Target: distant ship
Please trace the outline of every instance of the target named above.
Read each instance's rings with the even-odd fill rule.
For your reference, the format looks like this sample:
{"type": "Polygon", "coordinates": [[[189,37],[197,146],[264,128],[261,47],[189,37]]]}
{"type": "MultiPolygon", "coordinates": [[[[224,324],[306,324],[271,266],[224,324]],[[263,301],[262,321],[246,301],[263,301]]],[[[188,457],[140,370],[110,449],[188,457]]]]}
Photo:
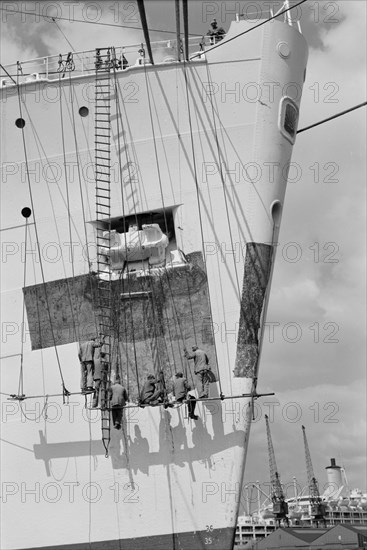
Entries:
{"type": "MultiPolygon", "coordinates": [[[[367,493],[357,489],[348,491],[345,476],[343,480],[343,469],[337,465],[333,457],[330,464],[327,468],[328,485],[322,496],[322,500],[325,505],[325,523],[328,528],[338,524],[355,525],[362,525],[367,526],[367,493]]],[[[277,528],[275,518],[271,511],[271,505],[263,505],[261,511],[250,515],[239,516],[235,541],[235,546],[244,545],[251,541],[266,537],[277,528]]],[[[313,526],[313,520],[311,514],[311,501],[308,495],[300,494],[286,499],[289,510],[289,526],[294,527],[298,526],[307,527],[313,526]]]]}
{"type": "Polygon", "coordinates": [[[225,36],[189,38],[184,12],[184,40],[152,43],[143,17],[145,43],[122,47],[97,45],[96,50],[56,55],[5,66],[1,76],[2,145],[1,233],[3,241],[2,282],[2,519],[1,549],[203,549],[229,550],[233,547],[239,506],[236,490],[242,483],[260,362],[262,338],[291,155],[295,141],[307,59],[307,45],[297,23],[291,22],[286,1],[274,21],[261,26],[250,20],[234,20],[225,36]],[[112,382],[118,374],[129,393],[121,430],[111,425],[110,407],[92,410],[92,393],[80,392],[79,343],[104,334],[105,359],[112,382]],[[182,353],[196,344],[206,352],[211,370],[209,398],[199,398],[191,366],[182,353]],[[174,403],[169,395],[170,381],[177,370],[184,373],[197,399],[196,418],[189,418],[186,404],[174,403]],[[155,374],[168,401],[140,408],[139,391],[149,372],[155,374]]]}

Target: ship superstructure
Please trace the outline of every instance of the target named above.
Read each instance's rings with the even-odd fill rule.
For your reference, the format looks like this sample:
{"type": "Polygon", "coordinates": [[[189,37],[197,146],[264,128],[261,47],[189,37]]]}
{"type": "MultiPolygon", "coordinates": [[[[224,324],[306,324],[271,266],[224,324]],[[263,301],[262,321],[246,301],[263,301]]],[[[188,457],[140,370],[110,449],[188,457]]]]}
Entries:
{"type": "MultiPolygon", "coordinates": [[[[335,501],[331,501],[325,500],[325,510],[324,515],[327,528],[340,524],[367,526],[367,493],[364,493],[358,489],[353,489],[347,497],[340,498],[335,501]]],[[[260,514],[245,515],[239,516],[236,532],[235,541],[235,545],[244,545],[251,541],[258,540],[267,536],[277,529],[276,520],[268,509],[260,514]]],[[[291,526],[311,527],[313,520],[311,513],[311,501],[310,496],[306,495],[288,498],[287,502],[290,512],[289,517],[291,526]]]]}
{"type": "MultiPolygon", "coordinates": [[[[321,498],[324,509],[324,516],[326,527],[332,527],[339,524],[367,526],[367,493],[357,489],[349,489],[344,469],[336,464],[335,458],[331,458],[331,464],[326,467],[327,475],[327,484],[321,498]]],[[[239,516],[236,533],[235,544],[240,545],[266,537],[277,528],[277,521],[272,509],[269,498],[264,498],[259,487],[253,486],[258,493],[258,509],[252,513],[239,516]]],[[[294,479],[295,495],[286,499],[289,511],[289,523],[291,527],[314,527],[313,499],[307,492],[308,487],[304,487],[301,491],[297,490],[298,485],[295,477],[294,479]]]]}
{"type": "Polygon", "coordinates": [[[7,66],[2,82],[2,191],[3,287],[2,414],[3,526],[1,548],[161,548],[232,548],[258,375],[263,327],[292,149],[295,139],[308,50],[299,28],[281,15],[270,24],[258,26],[252,21],[236,20],[220,42],[187,39],[184,57],[173,40],[119,49],[111,46],[7,66]],[[91,396],[79,392],[78,343],[100,333],[105,333],[110,376],[120,375],[130,395],[121,431],[112,428],[108,410],[91,410],[91,396]],[[183,371],[194,389],[195,379],[182,350],[195,344],[206,350],[215,381],[210,384],[209,399],[197,400],[197,420],[188,419],[186,406],[138,407],[139,389],[150,371],[160,376],[167,385],[176,371],[183,371]],[[21,529],[14,526],[14,518],[21,518],[21,529]]]}

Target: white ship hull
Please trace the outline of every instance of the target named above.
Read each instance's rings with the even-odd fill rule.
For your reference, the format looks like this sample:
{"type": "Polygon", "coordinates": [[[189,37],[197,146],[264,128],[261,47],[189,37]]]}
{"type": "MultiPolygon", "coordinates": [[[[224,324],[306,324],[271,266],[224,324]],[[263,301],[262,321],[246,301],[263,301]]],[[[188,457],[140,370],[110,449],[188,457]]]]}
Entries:
{"type": "MultiPolygon", "coordinates": [[[[67,390],[78,393],[80,373],[76,340],[88,337],[96,330],[87,291],[88,265],[85,243],[95,243],[93,75],[20,85],[22,116],[16,85],[2,88],[3,175],[2,192],[3,285],[2,415],[2,549],[49,548],[137,548],[232,548],[235,531],[251,421],[251,398],[230,398],[251,393],[257,380],[262,328],[256,336],[258,344],[248,340],[244,317],[249,298],[247,288],[261,288],[257,303],[260,325],[264,321],[272,267],[294,138],[283,128],[286,103],[299,107],[308,49],[298,30],[276,20],[208,53],[205,60],[130,68],[117,74],[123,131],[117,125],[118,115],[112,115],[112,218],[168,209],[173,215],[176,250],[182,250],[207,281],[192,289],[194,322],[183,307],[189,296],[178,293],[166,298],[168,326],[176,321],[182,333],[172,340],[173,371],[181,369],[183,342],[190,346],[196,342],[208,351],[218,382],[210,384],[210,397],[223,395],[227,398],[197,403],[198,421],[188,419],[186,406],[166,409],[162,407],[126,408],[122,430],[112,430],[108,459],[101,441],[100,411],[89,411],[90,397],[71,395],[67,404],[52,394],[61,394],[60,366],[67,390]],[[86,291],[77,305],[77,330],[65,308],[69,293],[80,296],[78,284],[86,291]],[[32,208],[27,249],[27,270],[24,282],[25,222],[20,213],[23,207],[32,208]],[[42,396],[22,401],[8,399],[8,394],[16,394],[22,357],[25,396],[42,396]],[[257,254],[264,254],[266,272],[261,283],[251,281],[260,275],[257,254]],[[207,289],[209,293],[214,340],[207,336],[208,310],[207,289]],[[60,125],[60,88],[64,121],[65,160],[60,125]],[[25,299],[25,340],[22,345],[22,312],[25,299]],[[89,116],[79,117],[78,108],[88,106],[89,116]],[[23,131],[14,124],[20,117],[27,122],[23,131]],[[70,239],[74,242],[74,262],[70,261],[70,239]],[[81,174],[83,202],[79,191],[78,166],[81,174]],[[65,188],[68,169],[69,209],[65,188]],[[42,257],[40,263],[36,244],[38,240],[42,257]],[[120,185],[119,153],[123,171],[120,185]]],[[[152,362],[147,341],[137,337],[136,347],[139,360],[146,370],[152,362]]],[[[181,265],[164,273],[172,285],[178,282],[181,265]]],[[[248,28],[249,23],[233,23],[226,39],[248,28]]],[[[121,352],[131,361],[132,343],[120,342],[121,352]]],[[[95,246],[90,245],[90,258],[95,270],[95,246]]],[[[160,336],[159,353],[167,334],[167,325],[160,336]]],[[[196,272],[190,271],[194,287],[196,272]]]]}

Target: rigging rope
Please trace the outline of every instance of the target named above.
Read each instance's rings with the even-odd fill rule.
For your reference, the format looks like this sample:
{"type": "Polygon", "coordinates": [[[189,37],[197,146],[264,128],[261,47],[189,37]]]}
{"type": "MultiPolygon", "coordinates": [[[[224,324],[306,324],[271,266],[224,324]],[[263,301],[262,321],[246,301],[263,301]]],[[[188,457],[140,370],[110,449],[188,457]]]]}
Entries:
{"type": "Polygon", "coordinates": [[[222,41],[211,47],[199,52],[199,53],[194,55],[190,57],[190,61],[191,60],[197,57],[202,57],[203,53],[206,54],[211,51],[219,47],[221,47],[227,44],[243,35],[244,35],[277,18],[287,12],[302,4],[308,0],[301,0],[301,1],[281,11],[273,16],[250,28],[242,32],[235,36],[222,41]]]}
{"type": "MultiPolygon", "coordinates": [[[[88,415],[89,442],[88,464],[89,468],[89,487],[92,488],[92,436],[91,421],[91,417],[88,415]]],[[[89,550],[92,550],[91,536],[92,534],[92,499],[88,497],[88,536],[89,550]]],[[[107,455],[107,448],[106,453],[107,455]]]]}
{"type": "MultiPolygon", "coordinates": [[[[151,306],[151,315],[153,318],[153,323],[150,319],[150,326],[153,327],[153,337],[150,333],[152,357],[153,364],[156,370],[162,371],[162,366],[160,352],[158,345],[157,327],[160,323],[156,322],[155,307],[154,284],[150,272],[149,273],[147,279],[150,286],[151,306]]],[[[130,173],[130,165],[128,162],[129,175],[129,179],[131,187],[131,195],[133,195],[132,179],[130,173]]],[[[134,209],[135,219],[138,227],[138,218],[136,213],[135,202],[134,200],[134,209]]],[[[145,54],[142,44],[142,47],[140,51],[143,58],[145,54]]],[[[144,262],[142,258],[142,269],[145,273],[144,262]]],[[[125,145],[126,157],[127,159],[127,151],[126,142],[124,137],[125,145]]],[[[164,341],[167,349],[167,345],[165,339],[164,332],[163,334],[164,341]]],[[[148,268],[150,271],[149,260],[148,262],[148,268]]],[[[144,70],[145,68],[145,61],[144,63],[144,70]]],[[[141,241],[139,244],[141,245],[141,241]]],[[[139,239],[140,241],[140,234],[139,239]]]]}
{"type": "MultiPolygon", "coordinates": [[[[169,361],[168,344],[167,346],[166,333],[164,324],[164,316],[159,316],[159,325],[163,334],[163,338],[164,346],[166,350],[166,356],[169,361]]],[[[164,291],[161,277],[158,274],[158,278],[161,288],[163,296],[164,291]]],[[[167,308],[164,304],[164,309],[166,313],[166,319],[168,320],[167,312],[167,308]]],[[[163,365],[160,361],[160,370],[163,371],[163,365]]],[[[172,370],[171,363],[169,363],[170,370],[172,376],[172,370]]],[[[155,342],[157,345],[158,337],[156,337],[156,342],[155,342]]],[[[154,306],[154,301],[152,297],[153,308],[154,306]]],[[[160,350],[158,348],[158,355],[160,350]]],[[[152,296],[153,298],[153,294],[152,292],[152,296]]],[[[174,356],[173,359],[174,361],[174,356]]]]}
{"type": "MultiPolygon", "coordinates": [[[[148,102],[153,141],[155,156],[156,166],[159,184],[161,198],[163,209],[164,220],[166,232],[168,236],[168,227],[166,213],[166,209],[164,201],[161,174],[159,166],[158,151],[157,152],[156,138],[154,128],[153,118],[151,104],[151,97],[149,91],[148,79],[146,65],[144,62],[144,70],[148,102]]],[[[179,316],[178,317],[174,299],[171,285],[167,271],[166,266],[164,268],[168,285],[172,302],[174,313],[176,316],[178,325],[183,343],[185,342],[179,316]]]]}
{"type": "MultiPolygon", "coordinates": [[[[165,323],[167,327],[170,345],[171,347],[172,360],[174,365],[175,365],[175,356],[173,344],[173,338],[171,337],[170,324],[167,311],[167,309],[165,306],[165,323]]],[[[170,359],[169,361],[169,365],[171,377],[172,378],[174,374],[172,369],[172,365],[170,359]]],[[[162,295],[164,291],[163,286],[162,280],[159,276],[159,279],[162,295]]],[[[168,360],[169,358],[168,347],[166,343],[166,345],[167,354],[168,360]]],[[[165,341],[166,342],[166,338],[165,341]]]]}
{"type": "MultiPolygon", "coordinates": [[[[125,153],[129,176],[129,180],[132,185],[129,160],[127,154],[127,150],[125,136],[123,129],[123,125],[120,104],[118,94],[117,78],[115,65],[113,62],[113,69],[116,113],[117,134],[118,156],[118,160],[120,176],[120,180],[121,196],[124,225],[125,227],[125,210],[123,182],[123,174],[121,156],[121,152],[120,129],[119,122],[121,122],[121,133],[123,136],[125,153]]],[[[140,387],[135,340],[134,327],[133,313],[131,300],[130,277],[130,273],[127,266],[127,282],[129,298],[129,305],[131,320],[132,335],[135,367],[138,393],[140,396],[140,387]]],[[[127,242],[126,231],[124,231],[125,249],[127,252],[127,242]]],[[[125,323],[125,329],[127,332],[127,327],[125,323]]]]}
{"type": "MultiPolygon", "coordinates": [[[[25,106],[30,121],[36,144],[38,150],[39,158],[42,159],[41,150],[47,162],[46,166],[51,168],[52,175],[54,180],[55,181],[61,197],[69,216],[69,223],[72,223],[80,241],[81,241],[77,228],[74,221],[70,215],[70,207],[67,200],[66,202],[64,196],[61,190],[55,173],[53,165],[49,160],[40,138],[34,125],[28,110],[25,106]]],[[[54,205],[47,178],[46,177],[47,188],[49,195],[55,226],[60,250],[62,249],[60,235],[54,205]]],[[[61,254],[61,258],[68,294],[72,314],[74,318],[72,299],[71,296],[69,280],[67,276],[63,253],[61,254]]],[[[73,257],[73,248],[71,243],[70,253],[73,257]]],[[[65,177],[67,177],[67,171],[65,167],[65,177]]],[[[43,168],[45,167],[42,160],[41,160],[43,168]]],[[[61,94],[60,96],[60,102],[61,100],[61,94]]],[[[64,156],[64,162],[65,160],[65,154],[64,156]]],[[[73,265],[73,259],[71,264],[73,265]]],[[[38,292],[37,288],[35,292],[38,292]]],[[[74,328],[74,333],[75,332],[75,325],[74,328]]],[[[37,307],[38,309],[38,302],[37,307]]],[[[40,333],[41,335],[41,328],[40,333]]]]}
{"type": "Polygon", "coordinates": [[[357,105],[338,113],[320,121],[312,124],[297,131],[296,133],[298,134],[302,132],[306,131],[317,126],[329,121],[344,115],[355,110],[367,105],[367,101],[366,101],[357,105]]]}
{"type": "MultiPolygon", "coordinates": [[[[54,17],[52,19],[53,24],[54,22],[56,26],[70,47],[72,52],[75,52],[76,50],[72,45],[66,36],[63,32],[59,25],[57,23],[54,17]]],[[[80,56],[79,56],[76,54],[79,59],[80,60],[81,60],[80,56]]]]}
{"type": "MultiPolygon", "coordinates": [[[[59,73],[59,103],[60,111],[61,133],[62,141],[63,159],[65,175],[66,197],[67,204],[68,226],[69,231],[70,251],[72,274],[73,285],[75,291],[75,281],[74,258],[72,235],[71,221],[70,208],[69,185],[67,171],[66,154],[65,145],[64,124],[63,120],[62,97],[61,76],[59,73]]],[[[65,278],[66,282],[68,291],[71,310],[72,319],[74,330],[74,338],[80,339],[79,328],[76,323],[75,318],[74,309],[69,282],[69,278],[67,277],[65,278]]]]}
{"type": "MultiPolygon", "coordinates": [[[[46,388],[44,372],[44,355],[42,347],[40,351],[41,357],[42,380],[42,382],[44,395],[42,396],[45,400],[45,395],[47,395],[46,388]]],[[[38,296],[38,287],[35,287],[36,295],[36,304],[37,314],[38,326],[39,334],[41,334],[41,319],[39,307],[38,296]]],[[[35,264],[36,260],[32,253],[32,260],[33,272],[34,282],[36,283],[37,279],[36,274],[36,268],[35,264]]],[[[29,233],[30,249],[33,250],[32,236],[30,230],[29,223],[28,225],[29,229],[29,233]]],[[[34,225],[34,223],[31,224],[34,225]]]]}
{"type": "MultiPolygon", "coordinates": [[[[50,168],[51,170],[53,181],[56,185],[59,192],[62,200],[67,209],[67,205],[65,199],[58,182],[58,178],[55,172],[53,163],[49,161],[47,154],[28,110],[25,104],[25,109],[29,118],[30,123],[38,153],[38,157],[41,161],[42,167],[43,169],[50,168]],[[41,154],[41,150],[47,163],[45,165],[41,154]]],[[[50,191],[49,181],[46,175],[43,180],[47,183],[46,184],[51,206],[55,229],[57,234],[58,244],[61,251],[62,246],[59,229],[56,216],[53,198],[52,199],[53,192],[50,191]]],[[[63,253],[60,257],[62,263],[64,275],[66,278],[66,270],[63,253]]]]}
{"type": "MultiPolygon", "coordinates": [[[[37,248],[39,256],[42,279],[45,296],[47,310],[49,319],[50,327],[56,355],[58,367],[62,383],[63,391],[63,396],[70,394],[66,388],[62,371],[53,328],[49,304],[47,289],[44,272],[37,226],[34,205],[31,183],[30,178],[28,158],[25,137],[24,130],[24,126],[21,127],[23,147],[26,167],[26,172],[28,187],[33,214],[37,248]]],[[[23,119],[22,104],[19,81],[17,85],[18,102],[20,118],[23,119]]]]}
{"type": "MultiPolygon", "coordinates": [[[[39,396],[41,397],[45,397],[45,401],[42,409],[40,413],[36,418],[32,418],[28,416],[27,415],[24,411],[21,404],[21,400],[19,405],[22,416],[26,419],[31,421],[38,422],[40,422],[39,421],[43,415],[43,414],[46,409],[48,402],[48,398],[50,397],[46,394],[45,396],[39,396]]],[[[46,420],[47,418],[47,414],[46,412],[45,419],[46,420]]],[[[64,392],[62,395],[64,396],[64,392]]]]}
{"type": "MultiPolygon", "coordinates": [[[[91,24],[103,26],[115,27],[122,28],[138,30],[142,30],[141,27],[132,26],[101,22],[96,21],[92,21],[87,19],[79,20],[81,19],[73,19],[69,17],[55,16],[44,15],[40,13],[31,12],[22,10],[14,10],[7,8],[0,8],[1,11],[5,11],[11,13],[20,14],[31,15],[37,18],[41,18],[46,19],[47,22],[55,22],[55,20],[64,20],[70,22],[75,22],[91,24]]],[[[176,30],[172,31],[164,29],[149,29],[150,32],[165,33],[172,34],[176,34],[176,30]]],[[[192,36],[199,36],[201,35],[189,33],[192,36]]]]}
{"type": "MultiPolygon", "coordinates": [[[[152,278],[149,273],[147,277],[148,283],[150,286],[150,293],[152,298],[151,309],[153,319],[148,323],[153,329],[153,338],[149,335],[151,339],[151,350],[153,365],[158,359],[158,369],[161,370],[161,362],[159,352],[157,345],[158,339],[156,332],[156,326],[154,296],[154,288],[152,278]]],[[[136,226],[139,227],[138,217],[136,211],[132,176],[131,171],[127,145],[125,137],[125,132],[122,132],[124,143],[124,148],[127,162],[126,164],[129,176],[128,181],[130,182],[131,194],[133,201],[134,213],[136,226]]],[[[144,261],[145,260],[141,259],[142,271],[145,272],[144,261]]],[[[121,109],[119,111],[119,119],[121,120],[121,124],[123,127],[121,109]]],[[[131,304],[131,295],[129,291],[129,304],[131,304]]],[[[129,285],[129,271],[127,266],[128,283],[129,285]]],[[[122,103],[123,100],[120,88],[118,87],[121,97],[122,103]]],[[[125,241],[125,249],[126,247],[126,231],[124,235],[125,241]]],[[[165,347],[167,351],[167,344],[164,336],[165,347]]],[[[143,305],[143,316],[145,319],[144,307],[143,305]]],[[[139,234],[139,244],[141,245],[140,236],[139,234]]],[[[134,353],[135,351],[135,339],[134,341],[134,353]]],[[[131,316],[133,320],[132,309],[131,311],[131,316]]],[[[122,174],[121,176],[121,187],[122,185],[122,174]]],[[[115,76],[115,82],[117,82],[116,75],[115,76]]],[[[125,212],[123,212],[124,218],[125,220],[125,212]]],[[[118,95],[116,91],[116,99],[118,95]]],[[[121,134],[118,131],[118,136],[121,134]]],[[[143,286],[144,289],[144,282],[142,282],[143,286]]],[[[126,109],[125,114],[127,118],[126,109]]],[[[145,327],[147,324],[145,320],[145,327]]],[[[137,380],[138,378],[138,371],[137,373],[137,380]]],[[[120,107],[119,101],[118,106],[120,107]]],[[[120,144],[119,149],[120,151],[120,144]]],[[[124,209],[124,202],[123,207],[124,209]]]]}
{"type": "MultiPolygon", "coordinates": [[[[181,70],[180,72],[178,63],[176,66],[176,102],[177,108],[176,112],[177,126],[177,135],[178,139],[177,143],[178,147],[177,146],[178,163],[179,183],[180,191],[179,189],[180,198],[180,202],[182,201],[181,174],[181,149],[183,145],[181,141],[180,124],[180,103],[178,99],[180,94],[178,93],[179,87],[179,74],[181,74],[181,70]]],[[[186,283],[188,291],[189,303],[190,307],[191,319],[193,329],[194,337],[194,341],[197,342],[197,336],[195,324],[195,320],[193,311],[190,287],[189,280],[189,275],[188,270],[185,270],[186,279],[186,283]]],[[[185,375],[185,378],[188,380],[187,372],[189,372],[192,386],[194,387],[194,381],[192,371],[188,367],[188,363],[187,359],[184,363],[183,357],[181,353],[179,353],[181,364],[182,369],[185,375]]],[[[181,235],[182,245],[184,242],[185,236],[184,232],[181,227],[177,223],[178,229],[182,231],[181,235]]],[[[183,251],[179,251],[185,256],[183,251]]],[[[185,259],[189,265],[189,263],[185,257],[185,259]]]]}
{"type": "MultiPolygon", "coordinates": [[[[45,150],[25,104],[25,108],[30,121],[36,145],[38,150],[39,156],[42,160],[41,150],[47,162],[47,166],[51,167],[52,174],[68,213],[69,219],[69,227],[71,232],[71,220],[75,228],[75,224],[70,215],[70,208],[69,201],[65,201],[64,196],[57,181],[52,164],[49,161],[45,150]]],[[[69,281],[67,277],[63,254],[61,256],[68,293],[73,319],[74,329],[74,333],[76,333],[73,307],[71,296],[69,281]]],[[[47,187],[49,194],[59,245],[61,250],[61,241],[58,227],[51,193],[47,181],[47,187]]],[[[38,301],[36,299],[36,304],[38,317],[39,333],[42,336],[42,329],[40,321],[40,315],[38,301]]],[[[61,368],[57,350],[56,350],[53,326],[50,321],[53,340],[59,365],[59,369],[61,368]]],[[[36,221],[34,213],[36,240],[36,245],[40,254],[39,242],[38,238],[36,221]]],[[[40,256],[40,263],[43,283],[45,286],[45,280],[43,270],[42,257],[40,256]]],[[[48,297],[47,291],[45,292],[46,298],[47,310],[50,316],[48,297]]],[[[65,398],[69,394],[63,383],[65,398]]],[[[64,159],[64,164],[66,163],[65,158],[65,150],[64,143],[63,141],[64,159]]],[[[26,162],[27,171],[29,171],[29,167],[27,161],[26,162]]],[[[36,286],[35,290],[38,295],[38,289],[36,286]]],[[[65,168],[65,175],[67,179],[67,172],[65,168]]],[[[62,133],[64,134],[63,126],[62,128],[62,133]]],[[[61,91],[60,93],[60,102],[61,100],[61,91]]],[[[62,117],[61,120],[63,122],[62,117]]]]}
{"type": "MultiPolygon", "coordinates": [[[[88,242],[87,231],[86,229],[87,225],[85,214],[84,200],[83,196],[82,183],[79,155],[79,151],[77,139],[75,120],[74,105],[74,99],[73,88],[71,82],[71,73],[69,73],[69,87],[71,103],[72,125],[74,140],[77,165],[78,180],[82,211],[85,242],[87,262],[88,262],[88,274],[91,294],[92,300],[94,295],[93,282],[91,270],[92,268],[92,263],[90,258],[88,242]]],[[[96,333],[98,333],[98,323],[97,318],[93,311],[94,316],[94,320],[96,333]]]]}
{"type": "MultiPolygon", "coordinates": [[[[25,321],[25,296],[23,292],[23,299],[22,318],[21,341],[21,358],[19,378],[18,387],[18,396],[24,396],[23,371],[23,357],[24,347],[25,325],[24,327],[25,321]]],[[[25,244],[24,255],[25,253],[24,261],[23,284],[23,288],[27,287],[26,286],[26,275],[27,245],[28,223],[28,217],[26,217],[25,234],[25,244]]]]}
{"type": "MultiPolygon", "coordinates": [[[[238,272],[235,254],[236,254],[233,241],[232,230],[229,213],[227,191],[225,184],[223,173],[223,164],[225,164],[225,160],[221,154],[221,151],[219,143],[216,121],[217,112],[214,107],[213,99],[214,98],[210,97],[210,102],[212,110],[212,114],[215,140],[217,151],[217,155],[220,177],[222,188],[225,207],[228,228],[229,232],[232,254],[234,268],[235,274],[239,305],[242,310],[241,299],[241,292],[238,272]],[[219,161],[223,158],[223,163],[219,161]]],[[[207,77],[209,82],[212,83],[211,75],[209,70],[209,66],[207,63],[207,77]]],[[[233,210],[235,211],[235,206],[231,200],[229,199],[232,205],[233,210]]],[[[208,187],[208,192],[210,196],[209,185],[208,187]]],[[[241,247],[240,252],[241,254],[241,247]]]]}
{"type": "MultiPolygon", "coordinates": [[[[199,217],[202,251],[204,267],[207,279],[207,283],[209,287],[209,283],[206,263],[206,259],[204,247],[204,236],[202,218],[200,202],[200,197],[197,173],[196,161],[194,145],[190,103],[189,96],[189,87],[187,73],[186,61],[183,61],[186,95],[190,133],[191,148],[193,163],[194,174],[194,178],[199,217]]],[[[219,387],[221,396],[223,395],[221,383],[220,368],[218,360],[218,356],[216,346],[214,340],[214,348],[217,366],[219,387]]],[[[208,297],[209,307],[211,318],[213,319],[212,307],[210,293],[208,290],[208,297]]]]}
{"type": "MultiPolygon", "coordinates": [[[[125,344],[126,366],[126,372],[127,390],[129,396],[130,394],[130,366],[128,341],[127,320],[127,314],[126,309],[127,308],[123,307],[123,313],[124,317],[123,321],[123,325],[125,328],[125,344]]],[[[125,282],[123,276],[123,268],[120,273],[120,284],[119,286],[120,290],[120,294],[124,292],[125,286],[125,282]]],[[[120,315],[119,317],[119,323],[120,321],[120,315]]]]}
{"type": "MultiPolygon", "coordinates": [[[[231,246],[234,267],[236,278],[237,287],[238,295],[239,302],[241,302],[241,293],[237,268],[232,234],[232,230],[230,220],[226,188],[223,175],[223,167],[222,162],[220,162],[221,157],[223,158],[221,154],[216,123],[216,117],[217,113],[214,108],[213,99],[214,98],[210,97],[210,102],[212,110],[214,133],[215,140],[217,151],[217,155],[221,181],[225,206],[227,221],[229,231],[231,246]]],[[[207,63],[207,78],[211,85],[212,82],[211,75],[209,70],[209,66],[207,63]]],[[[210,194],[209,187],[207,192],[210,194]]]]}
{"type": "Polygon", "coordinates": [[[16,86],[17,84],[17,83],[14,79],[12,75],[11,76],[2,64],[0,64],[1,70],[2,68],[7,75],[13,82],[16,86]]]}

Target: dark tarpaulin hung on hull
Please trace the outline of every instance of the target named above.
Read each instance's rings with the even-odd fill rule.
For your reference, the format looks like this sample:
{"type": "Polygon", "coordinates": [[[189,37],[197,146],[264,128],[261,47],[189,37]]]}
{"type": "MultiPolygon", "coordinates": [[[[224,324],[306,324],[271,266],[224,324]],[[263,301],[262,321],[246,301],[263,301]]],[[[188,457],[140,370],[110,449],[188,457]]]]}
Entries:
{"type": "MultiPolygon", "coordinates": [[[[120,369],[122,356],[125,370],[129,371],[130,384],[129,393],[133,398],[138,393],[136,367],[140,382],[152,371],[163,371],[166,380],[171,378],[175,370],[184,370],[183,348],[194,343],[204,345],[209,356],[214,374],[218,376],[211,317],[208,296],[208,286],[201,252],[187,254],[187,264],[170,269],[160,269],[152,270],[144,276],[130,275],[128,279],[112,281],[111,313],[113,332],[113,368],[120,369]],[[159,364],[156,369],[155,360],[158,353],[159,364]]],[[[98,314],[98,282],[95,274],[78,276],[69,280],[62,279],[23,288],[30,336],[33,350],[83,341],[95,336],[98,329],[96,318],[98,314]]]]}
{"type": "Polygon", "coordinates": [[[246,254],[241,301],[241,305],[234,376],[239,377],[247,377],[251,378],[255,376],[259,352],[259,339],[258,335],[260,327],[261,315],[263,308],[265,295],[269,280],[271,269],[273,246],[261,243],[247,243],[246,248],[246,254]]]}
{"type": "MultiPolygon", "coordinates": [[[[196,331],[201,333],[205,320],[210,319],[210,314],[207,296],[207,282],[202,260],[200,265],[194,263],[143,277],[131,277],[122,284],[120,280],[112,281],[112,290],[114,309],[113,313],[114,321],[120,324],[119,330],[130,342],[133,340],[132,331],[134,331],[134,338],[139,341],[147,338],[146,323],[152,315],[150,311],[152,304],[151,293],[154,297],[155,316],[163,319],[163,308],[169,309],[163,326],[158,322],[156,329],[160,334],[166,332],[167,326],[172,324],[174,315],[170,293],[173,293],[177,312],[185,326],[185,333],[188,338],[193,338],[192,318],[188,300],[188,292],[190,292],[194,308],[196,331]],[[134,318],[134,326],[131,322],[131,314],[128,300],[130,293],[133,297],[132,311],[134,318]],[[125,300],[120,296],[123,292],[125,296],[125,300]],[[144,289],[150,292],[144,293],[144,289]]],[[[66,278],[23,288],[32,347],[35,350],[78,341],[78,333],[82,341],[96,336],[96,317],[98,313],[97,276],[81,275],[69,280],[69,292],[66,278]],[[73,318],[76,322],[78,331],[74,327],[73,318]],[[45,285],[47,290],[48,300],[46,300],[45,285]],[[52,331],[55,337],[55,343],[52,337],[52,331]],[[50,316],[53,330],[51,331],[50,316]]]]}

